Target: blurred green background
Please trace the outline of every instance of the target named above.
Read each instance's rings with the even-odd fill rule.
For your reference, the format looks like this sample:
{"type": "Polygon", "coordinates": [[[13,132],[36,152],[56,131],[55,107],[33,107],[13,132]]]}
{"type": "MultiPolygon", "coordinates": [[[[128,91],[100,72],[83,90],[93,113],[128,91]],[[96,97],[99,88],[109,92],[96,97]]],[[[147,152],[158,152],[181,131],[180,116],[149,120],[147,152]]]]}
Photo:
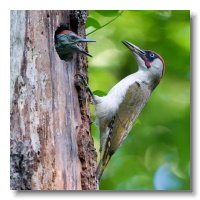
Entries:
{"type": "MultiPolygon", "coordinates": [[[[89,51],[94,57],[89,59],[89,85],[93,91],[99,90],[106,93],[118,82],[126,76],[137,71],[137,64],[131,53],[120,41],[127,40],[145,50],[153,50],[162,56],[165,62],[166,70],[163,78],[144,108],[134,126],[123,144],[112,157],[108,165],[103,174],[100,184],[100,190],[190,190],[190,11],[112,11],[89,11],[89,15],[86,26],[86,30],[87,38],[94,39],[98,42],[88,44],[89,51]],[[122,14],[118,17],[113,22],[102,28],[100,27],[115,18],[122,12],[122,14]],[[92,33],[94,29],[100,29],[92,33]]],[[[92,132],[96,149],[99,150],[99,130],[93,123],[92,132]]],[[[90,105],[93,116],[95,122],[94,110],[94,106],[90,105]]]]}

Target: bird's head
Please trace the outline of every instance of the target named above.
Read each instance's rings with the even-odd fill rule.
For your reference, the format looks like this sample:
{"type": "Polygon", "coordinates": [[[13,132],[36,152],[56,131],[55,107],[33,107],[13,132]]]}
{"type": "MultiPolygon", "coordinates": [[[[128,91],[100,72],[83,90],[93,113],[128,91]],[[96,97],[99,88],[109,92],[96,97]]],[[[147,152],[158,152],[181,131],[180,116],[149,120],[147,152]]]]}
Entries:
{"type": "Polygon", "coordinates": [[[86,39],[79,36],[73,32],[69,30],[63,30],[57,34],[59,35],[63,35],[68,43],[69,44],[75,44],[85,42],[97,42],[94,40],[86,39]]]}
{"type": "Polygon", "coordinates": [[[69,30],[60,30],[62,31],[58,31],[55,36],[55,45],[57,52],[61,58],[62,59],[70,60],[72,57],[72,53],[75,52],[82,53],[88,56],[93,57],[79,45],[78,45],[79,43],[88,42],[97,42],[94,40],[86,39],[79,36],[73,32],[69,30]]]}
{"type": "Polygon", "coordinates": [[[164,74],[165,68],[165,66],[163,58],[158,54],[152,51],[148,50],[143,50],[138,47],[135,45],[125,40],[121,42],[133,53],[133,54],[138,64],[139,71],[140,70],[147,72],[151,78],[156,80],[155,81],[159,83],[164,74]]]}

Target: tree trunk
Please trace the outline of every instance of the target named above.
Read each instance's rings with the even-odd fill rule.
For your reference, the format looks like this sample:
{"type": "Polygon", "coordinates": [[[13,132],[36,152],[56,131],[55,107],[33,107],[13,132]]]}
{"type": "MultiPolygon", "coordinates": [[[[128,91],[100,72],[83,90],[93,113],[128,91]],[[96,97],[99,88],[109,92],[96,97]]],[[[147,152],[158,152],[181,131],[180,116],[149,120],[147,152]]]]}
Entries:
{"type": "MultiPolygon", "coordinates": [[[[54,46],[54,34],[57,28],[63,23],[67,23],[72,31],[85,38],[85,25],[88,13],[87,11],[11,11],[11,74],[10,107],[11,111],[10,162],[10,187],[14,190],[87,190],[92,190],[96,188],[95,173],[97,156],[90,130],[89,97],[79,103],[78,96],[83,92],[83,86],[74,77],[75,73],[87,74],[87,59],[84,55],[75,53],[71,62],[62,61],[59,57],[54,46]]],[[[84,49],[86,44],[81,44],[84,49]]]]}

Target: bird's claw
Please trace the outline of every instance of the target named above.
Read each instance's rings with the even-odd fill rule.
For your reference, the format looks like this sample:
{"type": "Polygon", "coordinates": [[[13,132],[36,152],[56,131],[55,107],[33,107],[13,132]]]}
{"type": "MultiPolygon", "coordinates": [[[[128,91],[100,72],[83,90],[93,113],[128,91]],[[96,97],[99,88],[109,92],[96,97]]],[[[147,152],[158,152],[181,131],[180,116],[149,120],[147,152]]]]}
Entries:
{"type": "Polygon", "coordinates": [[[75,77],[78,76],[81,78],[85,86],[85,87],[89,87],[88,86],[86,79],[86,76],[80,73],[77,73],[75,76],[75,77]]]}
{"type": "Polygon", "coordinates": [[[79,100],[82,101],[86,99],[86,94],[89,90],[90,95],[92,93],[86,80],[86,76],[80,73],[78,73],[74,76],[76,77],[79,76],[82,80],[83,83],[85,87],[84,88],[83,95],[80,99],[79,97],[79,100]]]}

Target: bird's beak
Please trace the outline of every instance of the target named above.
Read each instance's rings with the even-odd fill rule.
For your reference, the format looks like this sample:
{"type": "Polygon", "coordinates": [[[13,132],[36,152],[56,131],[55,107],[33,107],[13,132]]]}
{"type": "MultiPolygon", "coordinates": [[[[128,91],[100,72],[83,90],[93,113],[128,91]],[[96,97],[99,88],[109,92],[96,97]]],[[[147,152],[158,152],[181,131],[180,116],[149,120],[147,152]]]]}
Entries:
{"type": "MultiPolygon", "coordinates": [[[[80,37],[79,36],[79,41],[78,39],[77,43],[88,42],[97,42],[94,40],[87,39],[80,37]]],[[[91,55],[87,52],[81,48],[79,46],[79,50],[84,54],[91,57],[93,56],[91,55]]]]}
{"type": "Polygon", "coordinates": [[[89,53],[84,50],[79,48],[80,52],[81,52],[86,55],[90,57],[91,57],[93,56],[89,54],[89,53]]]}
{"type": "Polygon", "coordinates": [[[79,41],[78,39],[77,43],[84,42],[97,42],[94,40],[87,39],[80,37],[79,36],[79,41]]]}
{"type": "MultiPolygon", "coordinates": [[[[78,36],[79,40],[76,41],[76,43],[89,42],[97,42],[94,40],[86,39],[78,36]]],[[[88,56],[92,57],[92,55],[91,55],[80,47],[81,46],[78,46],[79,50],[79,51],[88,56]]]]}
{"type": "Polygon", "coordinates": [[[135,45],[125,40],[123,40],[122,43],[130,50],[134,53],[135,53],[140,56],[147,54],[146,53],[138,47],[135,45]]]}

